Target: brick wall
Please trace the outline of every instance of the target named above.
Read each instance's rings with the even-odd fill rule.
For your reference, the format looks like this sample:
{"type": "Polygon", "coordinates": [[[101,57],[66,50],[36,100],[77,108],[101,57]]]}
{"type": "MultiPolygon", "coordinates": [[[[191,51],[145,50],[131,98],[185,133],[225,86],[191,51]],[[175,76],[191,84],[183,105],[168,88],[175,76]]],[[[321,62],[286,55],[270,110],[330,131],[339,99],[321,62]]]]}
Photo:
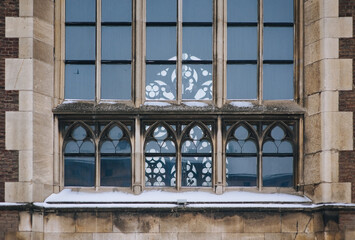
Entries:
{"type": "Polygon", "coordinates": [[[18,231],[19,219],[19,215],[17,211],[0,211],[0,240],[4,240],[5,238],[5,233],[9,233],[16,232],[18,231]]]}
{"type": "Polygon", "coordinates": [[[18,91],[5,91],[5,58],[18,58],[18,39],[9,39],[5,38],[5,16],[18,16],[19,8],[18,0],[0,0],[0,202],[4,200],[4,182],[18,181],[18,151],[5,151],[5,111],[18,111],[18,91]]]}
{"type": "MultiPolygon", "coordinates": [[[[339,58],[353,58],[353,91],[344,91],[340,92],[339,97],[339,111],[350,111],[355,112],[355,53],[355,38],[340,39],[339,44],[339,58]]],[[[346,151],[340,152],[339,161],[339,177],[341,182],[352,182],[352,202],[355,202],[355,151],[346,151]]],[[[355,0],[339,0],[339,13],[340,17],[353,17],[353,33],[355,33],[355,0]]],[[[355,120],[354,123],[354,131],[353,136],[355,136],[355,120]]]]}

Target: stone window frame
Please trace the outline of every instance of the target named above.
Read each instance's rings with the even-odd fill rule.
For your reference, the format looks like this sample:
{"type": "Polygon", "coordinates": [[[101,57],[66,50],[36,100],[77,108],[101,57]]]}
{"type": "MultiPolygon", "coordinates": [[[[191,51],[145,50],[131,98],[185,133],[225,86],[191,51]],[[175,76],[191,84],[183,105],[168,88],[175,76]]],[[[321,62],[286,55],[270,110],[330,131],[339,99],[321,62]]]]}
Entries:
{"type": "MultiPolygon", "coordinates": [[[[226,99],[226,44],[216,44],[223,41],[223,37],[226,33],[227,25],[225,21],[227,0],[213,0],[214,9],[214,19],[219,19],[213,23],[214,37],[218,30],[220,38],[213,37],[214,59],[222,59],[222,61],[213,61],[213,67],[214,95],[213,100],[209,102],[207,110],[201,115],[201,120],[208,116],[216,120],[216,129],[221,129],[223,125],[223,119],[228,118],[237,121],[251,119],[269,119],[273,120],[284,119],[293,119],[298,122],[298,147],[294,164],[294,184],[293,188],[263,187],[259,186],[255,188],[235,187],[225,187],[225,157],[222,153],[224,136],[221,130],[216,131],[213,145],[216,150],[213,163],[215,171],[222,171],[222,174],[217,174],[214,178],[213,188],[207,190],[219,194],[231,190],[240,190],[270,192],[289,192],[294,193],[300,190],[299,187],[303,181],[303,117],[304,113],[303,104],[303,17],[303,1],[294,0],[294,15],[295,19],[294,26],[294,100],[263,100],[259,97],[257,101],[238,101],[226,99]],[[258,105],[258,107],[247,108],[243,107],[250,103],[254,106],[258,105]],[[210,110],[215,107],[220,110],[210,110]],[[218,82],[217,79],[225,79],[218,82]]],[[[179,107],[179,111],[165,110],[166,118],[163,119],[155,108],[150,113],[150,108],[145,106],[144,73],[145,61],[143,57],[145,52],[144,27],[144,20],[136,16],[144,16],[144,0],[133,0],[134,13],[133,18],[138,20],[132,22],[132,27],[136,40],[135,50],[136,58],[132,63],[133,75],[142,81],[132,81],[132,89],[134,88],[132,95],[133,101],[129,103],[125,101],[117,101],[110,110],[113,115],[109,117],[106,110],[95,112],[90,109],[88,114],[84,101],[74,102],[64,100],[64,49],[65,37],[64,33],[65,25],[65,7],[63,3],[66,0],[56,1],[55,56],[56,60],[55,77],[56,81],[55,91],[59,97],[57,107],[53,110],[58,127],[64,121],[71,119],[81,120],[94,119],[100,119],[104,121],[112,119],[120,121],[119,115],[123,114],[125,118],[134,121],[134,129],[141,129],[143,119],[167,120],[180,117],[175,114],[180,114],[189,118],[194,117],[195,112],[191,112],[191,107],[180,101],[175,102],[179,107]],[[65,105],[73,105],[67,109],[65,105]],[[85,112],[85,116],[81,114],[85,112]]],[[[143,157],[142,153],[143,137],[142,130],[138,130],[132,133],[132,189],[118,188],[122,191],[132,191],[137,194],[145,189],[143,178],[144,167],[142,165],[143,157]]],[[[59,181],[60,189],[65,188],[63,181],[63,157],[59,158],[59,181]]],[[[59,149],[59,154],[62,156],[62,147],[63,139],[59,131],[57,142],[59,149]]],[[[89,105],[104,106],[106,101],[88,101],[89,105]]],[[[203,191],[207,188],[193,188],[203,191]]],[[[187,191],[183,187],[180,191],[187,191]]],[[[263,0],[258,0],[262,4],[263,0]]],[[[104,187],[95,187],[100,189],[104,187]]]]}

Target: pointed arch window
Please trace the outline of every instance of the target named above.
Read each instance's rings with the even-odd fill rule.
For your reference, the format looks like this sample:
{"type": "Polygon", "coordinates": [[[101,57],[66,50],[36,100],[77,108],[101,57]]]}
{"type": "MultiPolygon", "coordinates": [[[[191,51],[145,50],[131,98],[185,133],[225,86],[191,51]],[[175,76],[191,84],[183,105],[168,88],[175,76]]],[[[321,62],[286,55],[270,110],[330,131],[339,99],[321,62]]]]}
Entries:
{"type": "Polygon", "coordinates": [[[257,186],[258,166],[258,160],[257,156],[258,154],[257,139],[255,131],[250,125],[244,123],[234,127],[230,129],[227,139],[226,152],[226,182],[228,186],[257,186]]]}
{"type": "Polygon", "coordinates": [[[95,186],[95,171],[96,167],[95,154],[95,146],[92,132],[88,127],[82,124],[81,124],[70,127],[64,142],[64,178],[65,186],[95,186]]]}
{"type": "Polygon", "coordinates": [[[262,172],[263,186],[268,187],[274,186],[287,187],[293,187],[294,158],[294,154],[293,137],[292,130],[289,126],[282,124],[278,124],[273,126],[268,129],[264,138],[262,153],[263,151],[262,164],[262,172]]]}
{"type": "Polygon", "coordinates": [[[100,139],[101,140],[100,147],[100,186],[106,186],[131,187],[131,152],[130,137],[127,130],[122,126],[115,124],[108,127],[100,139]]]}
{"type": "Polygon", "coordinates": [[[172,187],[176,186],[176,147],[175,138],[173,133],[171,127],[165,124],[158,124],[157,126],[153,126],[149,131],[146,139],[145,152],[145,186],[148,187],[152,186],[167,187],[172,187]]]}
{"type": "Polygon", "coordinates": [[[182,171],[181,175],[182,179],[182,186],[186,187],[190,187],[203,186],[203,187],[212,186],[212,148],[211,139],[210,135],[205,126],[201,125],[193,125],[190,127],[188,127],[184,133],[182,140],[181,155],[182,161],[182,171]]]}

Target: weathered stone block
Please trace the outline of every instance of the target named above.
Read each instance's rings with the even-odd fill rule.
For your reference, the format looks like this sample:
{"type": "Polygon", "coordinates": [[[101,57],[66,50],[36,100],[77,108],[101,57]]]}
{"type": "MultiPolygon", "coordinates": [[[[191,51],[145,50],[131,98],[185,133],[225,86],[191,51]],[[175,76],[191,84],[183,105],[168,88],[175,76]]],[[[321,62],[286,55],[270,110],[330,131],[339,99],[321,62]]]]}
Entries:
{"type": "Polygon", "coordinates": [[[281,215],[282,228],[282,232],[288,232],[299,233],[297,232],[312,233],[313,231],[313,218],[311,214],[295,213],[286,213],[281,215]]]}
{"type": "Polygon", "coordinates": [[[304,61],[306,66],[313,63],[323,59],[331,58],[335,58],[335,59],[339,57],[339,40],[334,38],[325,38],[311,44],[305,47],[304,61]]]}
{"type": "MultiPolygon", "coordinates": [[[[222,234],[220,233],[201,233],[193,232],[188,233],[184,232],[185,233],[178,233],[177,235],[177,239],[180,240],[207,240],[205,239],[214,240],[222,240],[222,234]]],[[[162,239],[160,238],[152,238],[149,240],[158,239],[162,239]]],[[[173,237],[172,239],[174,239],[173,237]]],[[[241,237],[240,239],[242,239],[241,237]]]]}
{"type": "Polygon", "coordinates": [[[32,17],[6,17],[5,20],[5,37],[10,38],[33,37],[33,23],[34,21],[32,17]]]}
{"type": "Polygon", "coordinates": [[[136,233],[93,233],[93,240],[136,240],[136,233]]]}
{"type": "Polygon", "coordinates": [[[113,217],[113,231],[116,232],[128,233],[133,232],[147,233],[150,232],[159,232],[159,225],[160,221],[158,216],[153,215],[139,214],[127,214],[115,213],[113,217]]]}
{"type": "Polygon", "coordinates": [[[64,240],[62,239],[69,240],[93,240],[93,234],[91,233],[45,233],[44,235],[44,239],[47,240],[64,240]]]}
{"type": "MultiPolygon", "coordinates": [[[[54,214],[49,214],[45,216],[44,221],[44,232],[47,233],[74,233],[75,231],[75,224],[74,213],[52,213],[54,214]]],[[[58,238],[59,234],[51,234],[50,236],[54,238],[47,238],[49,234],[45,234],[45,239],[52,239],[50,240],[57,239],[61,239],[59,238],[58,238]]],[[[70,236],[74,236],[72,235],[67,235],[70,236]]],[[[68,239],[66,238],[61,238],[64,239],[68,239]]],[[[80,234],[77,235],[80,236],[80,234]]]]}
{"type": "Polygon", "coordinates": [[[8,90],[32,90],[33,88],[33,60],[31,59],[5,59],[5,89],[8,90]]]}
{"type": "Polygon", "coordinates": [[[238,239],[239,240],[264,240],[264,234],[258,233],[226,233],[222,234],[222,240],[238,239]]]}
{"type": "Polygon", "coordinates": [[[44,217],[42,213],[40,212],[33,212],[32,215],[32,231],[35,232],[43,232],[44,226],[44,220],[43,222],[44,217]]]}
{"type": "Polygon", "coordinates": [[[281,221],[280,214],[274,213],[276,214],[270,213],[248,213],[244,215],[244,232],[249,233],[260,233],[264,232],[273,233],[281,232],[281,221]]]}
{"type": "Polygon", "coordinates": [[[305,11],[304,12],[304,19],[305,25],[307,25],[322,18],[329,17],[338,17],[339,15],[339,5],[338,0],[307,0],[309,1],[305,1],[304,6],[305,11]]]}
{"type": "Polygon", "coordinates": [[[32,230],[32,226],[31,213],[27,212],[20,212],[19,215],[20,219],[19,224],[19,231],[22,232],[30,231],[32,230]]]}
{"type": "Polygon", "coordinates": [[[84,212],[82,213],[77,213],[76,216],[76,232],[112,232],[112,213],[107,212],[84,212]]]}

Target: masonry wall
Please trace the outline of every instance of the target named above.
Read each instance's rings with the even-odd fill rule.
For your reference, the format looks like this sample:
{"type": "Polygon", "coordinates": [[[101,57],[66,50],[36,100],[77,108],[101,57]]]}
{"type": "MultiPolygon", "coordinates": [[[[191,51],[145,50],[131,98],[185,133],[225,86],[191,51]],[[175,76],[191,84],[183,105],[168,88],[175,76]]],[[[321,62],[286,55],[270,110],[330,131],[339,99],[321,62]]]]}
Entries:
{"type": "MultiPolygon", "coordinates": [[[[339,44],[339,58],[349,58],[353,59],[353,89],[350,91],[341,91],[339,94],[339,111],[348,111],[355,112],[355,60],[355,38],[354,37],[350,38],[346,38],[340,39],[339,44]]],[[[351,182],[352,186],[352,202],[355,202],[355,151],[340,151],[339,162],[340,167],[339,171],[340,181],[345,182],[351,182]]],[[[355,1],[351,0],[339,0],[339,17],[353,17],[353,34],[355,31],[355,1]]],[[[354,122],[353,135],[355,139],[355,120],[354,122]]]]}
{"type": "Polygon", "coordinates": [[[5,182],[14,182],[18,181],[18,151],[9,151],[5,150],[5,111],[18,111],[18,91],[5,91],[5,58],[18,58],[18,38],[5,38],[5,16],[18,16],[19,12],[19,4],[18,0],[1,0],[0,3],[0,202],[4,202],[4,188],[5,182]]]}

